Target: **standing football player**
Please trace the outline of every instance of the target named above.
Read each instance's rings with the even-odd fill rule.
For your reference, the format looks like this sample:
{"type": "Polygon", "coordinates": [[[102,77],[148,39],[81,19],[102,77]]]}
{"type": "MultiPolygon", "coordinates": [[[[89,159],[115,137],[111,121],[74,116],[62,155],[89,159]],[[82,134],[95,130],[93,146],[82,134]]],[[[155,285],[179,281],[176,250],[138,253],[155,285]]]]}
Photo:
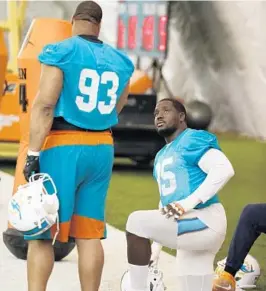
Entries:
{"type": "Polygon", "coordinates": [[[187,127],[185,107],[176,99],[163,99],[157,103],[154,113],[156,127],[159,134],[165,138],[166,145],[157,153],[154,164],[154,176],[157,181],[160,194],[161,210],[153,210],[135,211],[129,215],[126,227],[127,249],[129,268],[129,279],[123,291],[137,291],[160,290],[147,285],[149,265],[151,258],[151,240],[172,249],[176,249],[176,267],[172,266],[176,276],[176,291],[211,291],[214,275],[213,265],[215,256],[221,247],[225,237],[227,225],[225,211],[220,202],[217,194],[235,173],[230,162],[221,150],[215,135],[203,130],[194,130],[187,127]]]}
{"type": "MultiPolygon", "coordinates": [[[[113,141],[111,127],[118,123],[118,115],[127,101],[129,86],[129,82],[134,70],[134,65],[128,57],[110,46],[104,43],[98,38],[100,31],[102,16],[102,8],[93,1],[85,1],[78,5],[72,19],[72,37],[60,42],[46,45],[39,56],[39,60],[42,65],[42,69],[38,94],[35,98],[31,113],[29,149],[24,170],[26,181],[34,173],[48,173],[52,178],[58,190],[60,231],[57,240],[67,243],[70,237],[76,240],[78,255],[78,265],[82,291],[98,291],[100,283],[104,261],[104,255],[101,240],[106,238],[105,213],[105,202],[111,176],[114,157],[113,141]]],[[[52,243],[56,230],[53,228],[33,240],[26,236],[25,240],[30,240],[27,260],[28,272],[28,291],[45,291],[54,263],[54,255],[52,243]]]]}

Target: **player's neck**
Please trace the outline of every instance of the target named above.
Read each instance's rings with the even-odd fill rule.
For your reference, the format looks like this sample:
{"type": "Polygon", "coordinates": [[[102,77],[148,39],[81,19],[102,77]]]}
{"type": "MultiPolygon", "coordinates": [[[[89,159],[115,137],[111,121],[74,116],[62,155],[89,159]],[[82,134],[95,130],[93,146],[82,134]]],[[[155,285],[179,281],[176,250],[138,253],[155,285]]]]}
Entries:
{"type": "Polygon", "coordinates": [[[98,38],[99,34],[99,27],[95,25],[93,25],[89,23],[80,23],[76,22],[75,25],[72,26],[72,34],[73,36],[80,35],[87,35],[94,36],[98,38]]]}
{"type": "Polygon", "coordinates": [[[177,130],[170,136],[166,138],[165,139],[166,143],[168,144],[170,143],[175,139],[186,129],[187,129],[187,126],[183,126],[177,130]]]}
{"type": "Polygon", "coordinates": [[[97,38],[98,38],[99,35],[96,33],[92,31],[91,32],[87,30],[76,30],[78,31],[73,31],[72,34],[72,36],[82,35],[93,36],[97,38]]]}

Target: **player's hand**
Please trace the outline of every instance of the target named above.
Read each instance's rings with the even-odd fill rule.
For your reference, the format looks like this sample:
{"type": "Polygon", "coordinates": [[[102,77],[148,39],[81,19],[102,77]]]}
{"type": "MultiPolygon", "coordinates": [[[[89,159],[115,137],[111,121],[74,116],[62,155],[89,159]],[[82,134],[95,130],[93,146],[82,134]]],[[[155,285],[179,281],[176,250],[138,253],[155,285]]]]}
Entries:
{"type": "Polygon", "coordinates": [[[26,160],[26,161],[23,172],[24,176],[27,182],[28,181],[29,181],[30,176],[31,176],[40,172],[39,160],[39,156],[31,155],[28,154],[26,160]]]}
{"type": "Polygon", "coordinates": [[[185,211],[181,205],[177,203],[173,202],[163,207],[161,210],[162,215],[164,215],[167,219],[170,218],[174,217],[175,220],[178,220],[185,212],[185,211]]]}

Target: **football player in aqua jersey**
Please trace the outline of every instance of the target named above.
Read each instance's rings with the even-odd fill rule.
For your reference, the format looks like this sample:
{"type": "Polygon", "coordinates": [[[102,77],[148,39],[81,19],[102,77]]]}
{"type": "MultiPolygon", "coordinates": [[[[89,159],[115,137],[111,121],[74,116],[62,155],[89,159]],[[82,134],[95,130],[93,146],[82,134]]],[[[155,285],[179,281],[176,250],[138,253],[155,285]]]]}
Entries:
{"type": "Polygon", "coordinates": [[[218,193],[234,174],[233,166],[221,150],[215,135],[203,130],[194,130],[187,127],[186,118],[186,110],[180,102],[174,99],[163,99],[157,103],[154,113],[155,125],[159,134],[165,138],[166,145],[157,153],[154,164],[154,177],[157,181],[160,195],[160,209],[154,210],[135,211],[129,215],[126,227],[127,249],[129,268],[128,282],[123,291],[137,291],[160,290],[147,285],[148,270],[151,257],[151,245],[150,240],[172,249],[177,249],[176,260],[177,265],[173,267],[176,279],[175,291],[211,291],[214,275],[213,265],[215,257],[225,238],[227,222],[224,209],[219,200],[218,193]]]}
{"type": "MultiPolygon", "coordinates": [[[[31,116],[29,149],[24,170],[24,174],[27,181],[32,174],[40,172],[49,174],[55,183],[58,192],[60,232],[56,239],[62,242],[67,242],[71,237],[76,240],[79,259],[78,264],[82,291],[98,291],[103,267],[104,257],[101,240],[106,238],[105,213],[106,198],[112,171],[114,156],[114,151],[111,127],[118,123],[118,115],[127,101],[129,86],[129,82],[134,70],[134,65],[128,57],[119,51],[104,43],[98,38],[100,31],[102,16],[102,9],[98,4],[92,1],[85,1],[78,5],[72,19],[72,37],[60,42],[49,44],[45,46],[39,56],[39,60],[42,65],[42,70],[39,87],[39,91],[34,101],[31,116]]],[[[29,240],[28,265],[28,291],[45,291],[48,280],[53,268],[54,260],[52,241],[55,235],[55,230],[53,226],[51,229],[33,240],[28,237],[24,239],[29,240]]]]}

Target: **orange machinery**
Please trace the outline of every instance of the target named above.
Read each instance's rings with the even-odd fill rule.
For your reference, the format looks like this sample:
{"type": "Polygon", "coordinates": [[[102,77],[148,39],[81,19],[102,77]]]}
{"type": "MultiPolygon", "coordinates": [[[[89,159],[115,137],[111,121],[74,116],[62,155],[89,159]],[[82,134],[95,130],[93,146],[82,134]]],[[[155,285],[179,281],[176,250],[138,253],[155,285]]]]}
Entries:
{"type": "Polygon", "coordinates": [[[7,65],[8,59],[8,55],[7,48],[4,41],[4,34],[3,30],[0,29],[0,91],[1,95],[4,90],[2,90],[2,88],[4,89],[5,77],[7,65]]]}
{"type": "Polygon", "coordinates": [[[27,0],[20,0],[18,1],[6,0],[6,13],[7,17],[6,20],[0,20],[0,157],[9,158],[16,158],[19,138],[20,134],[19,117],[20,108],[19,103],[19,81],[17,73],[17,55],[19,50],[21,37],[24,23],[27,4],[27,0]],[[9,49],[7,52],[7,43],[4,42],[4,32],[9,44],[9,49]]]}
{"type": "Polygon", "coordinates": [[[18,116],[19,110],[19,104],[16,92],[18,79],[16,75],[11,73],[7,73],[8,55],[7,48],[4,41],[4,32],[0,29],[0,141],[19,141],[19,120],[18,116]]]}

